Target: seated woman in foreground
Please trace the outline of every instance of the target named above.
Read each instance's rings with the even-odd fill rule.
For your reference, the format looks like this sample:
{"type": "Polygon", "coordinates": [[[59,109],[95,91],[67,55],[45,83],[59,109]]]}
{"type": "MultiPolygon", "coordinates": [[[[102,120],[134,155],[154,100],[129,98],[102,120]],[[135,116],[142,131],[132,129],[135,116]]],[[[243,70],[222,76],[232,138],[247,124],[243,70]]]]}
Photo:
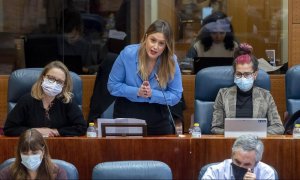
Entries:
{"type": "Polygon", "coordinates": [[[0,180],[15,179],[58,179],[67,179],[67,175],[65,170],[56,165],[57,164],[52,163],[47,144],[41,134],[37,130],[33,129],[29,129],[22,133],[19,139],[18,148],[17,146],[16,158],[12,165],[8,166],[4,168],[0,171],[0,180]]]}
{"type": "Polygon", "coordinates": [[[18,136],[27,129],[34,128],[44,136],[76,136],[85,135],[87,127],[82,112],[76,103],[72,99],[72,83],[71,76],[66,66],[61,61],[53,61],[46,66],[38,79],[31,89],[31,94],[26,94],[19,100],[17,104],[8,115],[4,127],[4,134],[7,136],[18,136]]]}
{"type": "Polygon", "coordinates": [[[258,62],[256,58],[252,55],[252,47],[249,45],[244,43],[239,46],[236,50],[234,57],[235,59],[233,64],[234,74],[234,82],[236,85],[228,88],[224,88],[220,89],[214,103],[214,109],[212,123],[211,132],[215,134],[224,134],[224,118],[244,118],[267,118],[268,122],[268,126],[267,130],[268,134],[283,134],[284,130],[280,117],[278,113],[277,108],[272,96],[268,90],[263,89],[259,87],[253,86],[255,80],[258,74],[258,62]]]}

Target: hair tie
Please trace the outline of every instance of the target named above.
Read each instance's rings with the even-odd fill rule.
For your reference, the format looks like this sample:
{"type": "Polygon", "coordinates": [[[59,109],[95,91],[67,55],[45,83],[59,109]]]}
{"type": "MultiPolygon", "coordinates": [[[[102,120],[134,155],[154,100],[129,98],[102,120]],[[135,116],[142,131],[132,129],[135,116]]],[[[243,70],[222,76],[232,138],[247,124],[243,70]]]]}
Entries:
{"type": "Polygon", "coordinates": [[[250,45],[246,43],[242,43],[241,45],[240,43],[240,47],[239,45],[240,49],[241,49],[248,53],[252,53],[253,49],[254,48],[250,45]]]}
{"type": "Polygon", "coordinates": [[[251,62],[251,58],[250,55],[246,54],[242,55],[241,55],[236,58],[236,63],[239,64],[250,63],[251,62]]]}

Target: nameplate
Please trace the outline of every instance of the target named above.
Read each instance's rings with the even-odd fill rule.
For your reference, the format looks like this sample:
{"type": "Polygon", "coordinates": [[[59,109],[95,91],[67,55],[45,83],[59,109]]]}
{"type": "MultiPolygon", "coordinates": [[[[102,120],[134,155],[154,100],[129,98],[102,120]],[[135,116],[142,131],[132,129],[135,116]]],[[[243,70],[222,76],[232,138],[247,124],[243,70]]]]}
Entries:
{"type": "Polygon", "coordinates": [[[98,131],[98,137],[115,136],[146,136],[147,134],[146,124],[145,120],[130,118],[123,118],[111,119],[99,118],[97,119],[98,131]]]}

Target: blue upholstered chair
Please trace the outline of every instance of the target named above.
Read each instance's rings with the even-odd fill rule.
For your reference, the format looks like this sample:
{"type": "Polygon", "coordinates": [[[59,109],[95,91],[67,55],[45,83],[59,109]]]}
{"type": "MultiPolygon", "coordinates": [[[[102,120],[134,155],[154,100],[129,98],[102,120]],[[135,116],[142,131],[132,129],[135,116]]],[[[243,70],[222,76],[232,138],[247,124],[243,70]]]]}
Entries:
{"type": "Polygon", "coordinates": [[[166,164],[162,162],[158,161],[116,161],[114,162],[106,162],[100,163],[94,167],[92,175],[92,179],[94,180],[99,179],[166,179],[172,179],[172,173],[170,167],[166,164]]]}
{"type": "MultiPolygon", "coordinates": [[[[69,179],[73,179],[75,180],[79,179],[79,175],[76,167],[72,164],[63,160],[56,159],[52,159],[52,160],[55,164],[59,166],[65,170],[67,174],[67,178],[69,179]]],[[[15,158],[12,158],[8,159],[1,164],[0,165],[0,170],[1,170],[6,167],[12,164],[15,160],[15,158]]]]}
{"type": "Polygon", "coordinates": [[[300,80],[300,65],[298,65],[291,67],[286,73],[285,80],[286,84],[285,88],[286,94],[286,109],[289,115],[291,115],[295,113],[296,111],[300,110],[300,88],[299,84],[300,80]]]}
{"type": "MultiPolygon", "coordinates": [[[[211,163],[207,164],[201,168],[198,176],[198,180],[201,180],[203,176],[207,170],[210,166],[219,164],[221,162],[213,162],[215,163],[211,163]]],[[[278,180],[279,179],[277,171],[271,166],[269,167],[273,168],[275,176],[275,180],[278,180]]]]}
{"type": "MultiPolygon", "coordinates": [[[[30,93],[32,85],[35,83],[39,76],[43,68],[27,68],[25,69],[20,69],[13,72],[10,76],[8,82],[8,112],[10,112],[14,107],[20,98],[27,93],[30,93]]],[[[74,99],[81,108],[82,104],[82,81],[80,77],[76,74],[72,72],[71,71],[71,75],[73,83],[73,89],[74,99]]]]}
{"type": "MultiPolygon", "coordinates": [[[[199,123],[203,134],[211,134],[211,125],[213,110],[213,105],[218,92],[220,88],[229,87],[234,85],[233,67],[229,66],[219,66],[215,67],[211,67],[203,69],[197,73],[195,80],[195,98],[194,105],[195,109],[194,116],[195,122],[199,123]]],[[[270,79],[268,74],[264,70],[259,70],[257,78],[255,82],[255,86],[258,86],[268,90],[270,90],[270,79]]]]}

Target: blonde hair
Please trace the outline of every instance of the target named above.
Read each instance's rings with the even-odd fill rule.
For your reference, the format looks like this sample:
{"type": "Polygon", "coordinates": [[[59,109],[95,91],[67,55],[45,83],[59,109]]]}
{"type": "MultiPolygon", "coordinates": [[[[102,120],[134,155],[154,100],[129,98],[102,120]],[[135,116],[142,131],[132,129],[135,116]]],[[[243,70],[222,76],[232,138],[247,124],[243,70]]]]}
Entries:
{"type": "Polygon", "coordinates": [[[166,40],[166,47],[162,53],[161,56],[161,62],[158,68],[158,73],[157,73],[159,80],[160,85],[164,88],[167,86],[168,81],[174,78],[175,70],[175,63],[173,59],[174,53],[173,34],[170,26],[168,22],[163,20],[157,20],[151,24],[148,28],[142,39],[141,44],[139,51],[138,57],[139,65],[138,69],[143,79],[144,80],[148,80],[149,73],[147,69],[147,59],[146,44],[147,36],[148,36],[154,33],[163,33],[166,40]]]}
{"type": "Polygon", "coordinates": [[[41,163],[38,169],[36,179],[47,179],[51,180],[56,178],[54,177],[58,172],[58,167],[54,164],[52,163],[47,144],[42,136],[37,130],[33,129],[29,129],[22,133],[19,139],[18,145],[16,153],[16,157],[15,162],[11,165],[12,175],[13,179],[20,180],[27,179],[28,175],[27,168],[20,162],[22,161],[21,157],[21,153],[24,153],[30,151],[28,150],[35,151],[41,150],[43,153],[43,158],[41,163]]]}
{"type": "Polygon", "coordinates": [[[61,62],[59,61],[52,61],[52,62],[47,65],[46,65],[38,79],[34,84],[32,87],[31,92],[31,96],[35,98],[36,99],[40,100],[43,98],[44,94],[44,92],[41,86],[42,83],[45,75],[52,69],[55,68],[57,68],[63,71],[65,75],[66,79],[65,78],[65,83],[64,85],[61,93],[57,95],[57,97],[61,97],[63,102],[65,103],[69,103],[71,100],[73,96],[72,91],[73,86],[70,73],[66,66],[61,62]]]}

